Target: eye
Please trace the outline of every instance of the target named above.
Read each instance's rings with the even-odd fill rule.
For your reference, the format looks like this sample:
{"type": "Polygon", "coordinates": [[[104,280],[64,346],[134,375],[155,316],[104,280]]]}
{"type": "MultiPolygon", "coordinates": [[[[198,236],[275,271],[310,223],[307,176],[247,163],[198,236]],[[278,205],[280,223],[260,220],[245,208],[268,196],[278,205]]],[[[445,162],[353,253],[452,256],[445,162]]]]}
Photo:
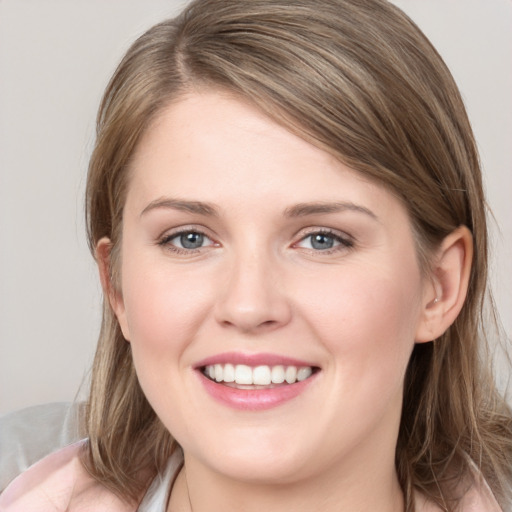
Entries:
{"type": "Polygon", "coordinates": [[[173,233],[165,236],[159,241],[159,245],[168,247],[171,250],[178,252],[185,252],[197,250],[204,247],[214,245],[214,242],[207,236],[203,233],[193,230],[189,230],[173,233]]]}
{"type": "Polygon", "coordinates": [[[316,251],[326,251],[353,247],[353,242],[347,237],[343,237],[330,231],[317,231],[307,235],[296,244],[299,247],[316,251]]]}
{"type": "Polygon", "coordinates": [[[173,238],[174,244],[182,248],[189,249],[196,249],[203,246],[205,240],[205,236],[203,234],[195,232],[190,232],[188,233],[184,233],[177,236],[173,238]]]}

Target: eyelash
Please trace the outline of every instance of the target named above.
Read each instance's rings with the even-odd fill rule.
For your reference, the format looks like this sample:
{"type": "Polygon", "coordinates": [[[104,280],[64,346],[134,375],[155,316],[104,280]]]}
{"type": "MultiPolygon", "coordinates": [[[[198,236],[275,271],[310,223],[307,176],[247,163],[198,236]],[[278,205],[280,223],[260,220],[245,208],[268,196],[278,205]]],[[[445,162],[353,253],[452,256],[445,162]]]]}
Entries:
{"type": "MultiPolygon", "coordinates": [[[[177,254],[184,255],[189,255],[199,252],[206,247],[218,245],[202,230],[188,228],[190,229],[184,229],[165,235],[158,240],[157,244],[162,247],[177,254]],[[178,247],[170,242],[181,236],[190,234],[199,235],[213,242],[207,246],[203,246],[196,248],[188,248],[178,247]]],[[[323,228],[321,229],[313,229],[301,237],[299,241],[293,244],[293,247],[297,247],[303,242],[309,238],[320,235],[332,238],[337,245],[327,249],[301,248],[311,253],[327,255],[340,251],[349,250],[354,247],[354,240],[347,235],[343,236],[332,230],[323,228]]]]}
{"type": "Polygon", "coordinates": [[[307,233],[297,242],[293,245],[295,246],[314,236],[322,235],[333,239],[339,245],[336,245],[331,248],[325,249],[303,248],[305,250],[315,254],[329,255],[341,251],[346,251],[351,249],[355,246],[353,238],[348,235],[342,235],[332,230],[324,228],[319,229],[313,229],[307,233]]]}
{"type": "Polygon", "coordinates": [[[189,229],[182,229],[178,231],[165,235],[158,240],[158,246],[164,247],[168,250],[181,255],[188,255],[196,253],[205,247],[192,248],[188,248],[178,247],[170,242],[171,241],[184,235],[194,234],[199,235],[204,237],[213,243],[209,245],[217,245],[206,233],[201,230],[197,229],[187,228],[189,229]]]}

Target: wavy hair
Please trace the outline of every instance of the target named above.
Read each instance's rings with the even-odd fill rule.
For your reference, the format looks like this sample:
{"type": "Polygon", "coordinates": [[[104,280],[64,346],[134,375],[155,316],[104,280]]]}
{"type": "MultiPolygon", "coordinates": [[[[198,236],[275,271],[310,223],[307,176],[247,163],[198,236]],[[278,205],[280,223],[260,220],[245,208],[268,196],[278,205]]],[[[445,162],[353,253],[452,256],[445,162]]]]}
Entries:
{"type": "MultiPolygon", "coordinates": [[[[334,155],[340,161],[392,191],[405,204],[412,224],[421,268],[428,274],[431,255],[447,235],[463,224],[471,230],[474,242],[474,258],[466,301],[455,323],[436,341],[415,346],[405,378],[402,416],[396,451],[396,466],[408,512],[414,510],[413,493],[417,489],[446,511],[456,511],[458,482],[469,477],[475,464],[502,505],[508,501],[512,484],[512,414],[504,398],[498,393],[486,356],[485,302],[488,268],[486,210],[479,160],[471,127],[458,89],[443,60],[415,24],[400,10],[384,0],[195,0],[178,17],[152,27],[131,46],[108,85],[98,113],[96,145],[90,162],[86,196],[87,229],[91,251],[103,236],[112,242],[110,269],[113,287],[118,283],[121,234],[130,160],[143,133],[166,105],[195,88],[207,87],[230,91],[254,105],[279,124],[334,155]]],[[[93,371],[86,425],[89,442],[82,460],[93,476],[118,494],[137,500],[152,477],[163,468],[176,444],[150,406],[137,381],[129,343],[125,341],[109,303],[105,299],[102,325],[93,371]]]]}

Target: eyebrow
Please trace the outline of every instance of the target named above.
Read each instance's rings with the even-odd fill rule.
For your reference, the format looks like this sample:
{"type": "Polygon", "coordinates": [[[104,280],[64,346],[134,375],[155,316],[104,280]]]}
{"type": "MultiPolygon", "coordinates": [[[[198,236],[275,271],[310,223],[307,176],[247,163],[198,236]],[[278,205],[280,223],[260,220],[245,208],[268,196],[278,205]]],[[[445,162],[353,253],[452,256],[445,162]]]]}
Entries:
{"type": "Polygon", "coordinates": [[[353,211],[362,213],[370,217],[375,220],[379,220],[376,214],[367,208],[351,202],[313,202],[309,203],[300,203],[286,209],[284,213],[285,217],[293,217],[291,218],[313,215],[336,213],[347,211],[353,211]]]}
{"type": "MultiPolygon", "coordinates": [[[[337,213],[347,211],[353,211],[362,213],[370,217],[375,220],[378,220],[377,215],[366,207],[350,202],[310,202],[308,203],[300,203],[285,209],[284,216],[291,218],[303,217],[313,215],[337,213]]],[[[155,200],[149,203],[142,211],[140,216],[142,216],[150,211],[161,208],[166,209],[172,209],[207,216],[219,217],[219,213],[218,208],[213,204],[205,202],[179,199],[164,197],[155,200]]]]}
{"type": "Polygon", "coordinates": [[[159,198],[148,204],[142,211],[140,215],[141,216],[152,210],[161,208],[168,209],[172,209],[208,216],[220,216],[217,209],[213,204],[197,201],[193,201],[170,198],[159,198]]]}

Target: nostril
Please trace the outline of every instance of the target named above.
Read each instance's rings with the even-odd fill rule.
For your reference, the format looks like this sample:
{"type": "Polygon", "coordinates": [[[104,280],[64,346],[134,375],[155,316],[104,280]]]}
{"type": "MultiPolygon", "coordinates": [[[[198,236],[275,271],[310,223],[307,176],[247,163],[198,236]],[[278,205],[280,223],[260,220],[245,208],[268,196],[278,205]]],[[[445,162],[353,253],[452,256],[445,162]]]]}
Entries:
{"type": "Polygon", "coordinates": [[[279,322],[276,320],[266,320],[259,322],[255,320],[245,319],[244,320],[238,319],[236,321],[228,320],[224,320],[220,322],[223,327],[235,327],[243,331],[247,331],[247,332],[256,330],[259,331],[273,328],[278,326],[279,322]]]}

